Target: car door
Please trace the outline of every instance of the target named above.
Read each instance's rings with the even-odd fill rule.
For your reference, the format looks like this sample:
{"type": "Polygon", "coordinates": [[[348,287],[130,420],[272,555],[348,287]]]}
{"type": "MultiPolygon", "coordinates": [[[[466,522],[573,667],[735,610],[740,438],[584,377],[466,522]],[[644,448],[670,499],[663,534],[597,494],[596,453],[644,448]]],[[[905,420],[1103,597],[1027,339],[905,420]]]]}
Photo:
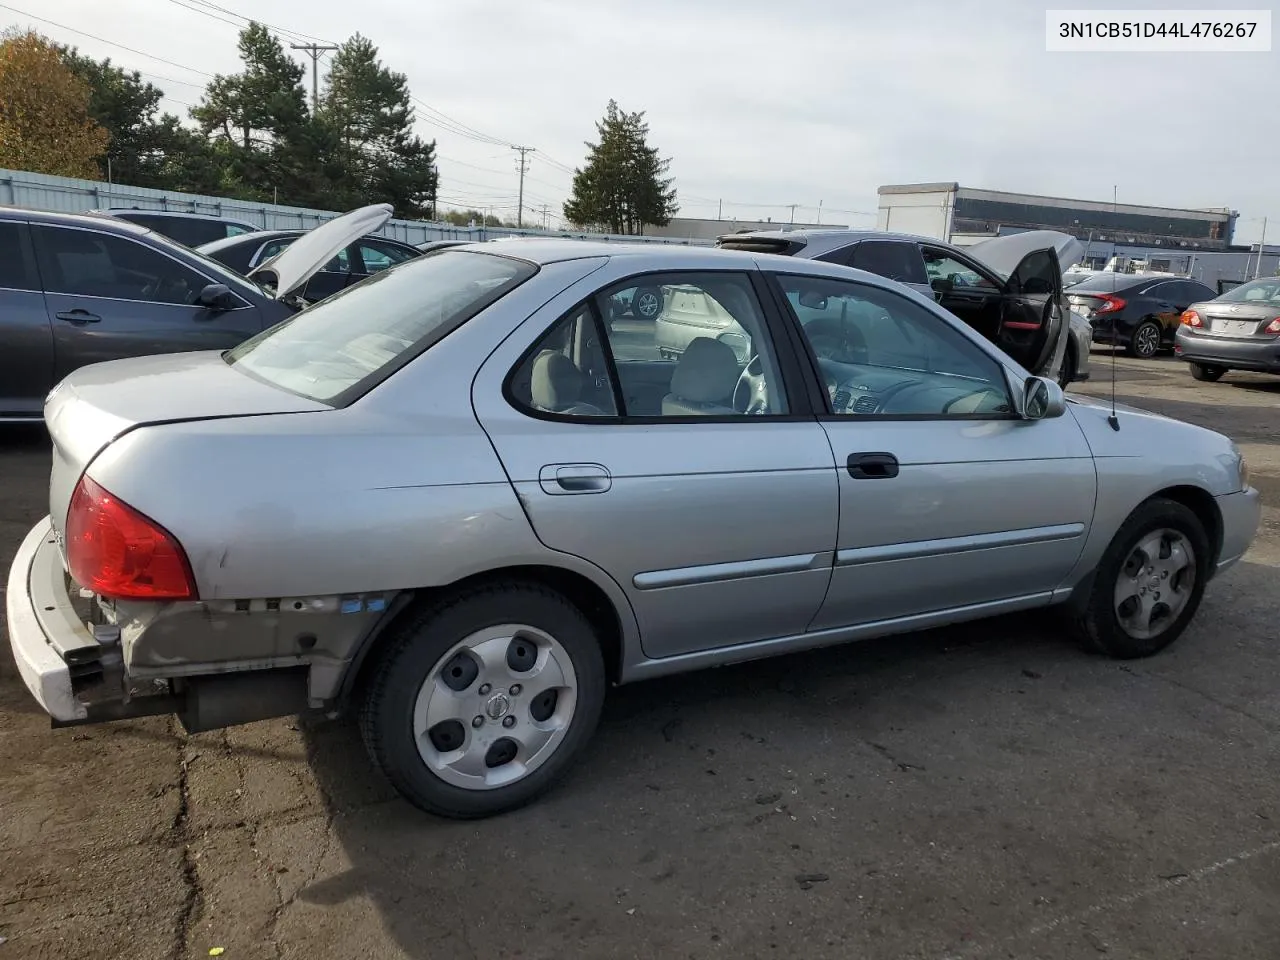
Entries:
{"type": "Polygon", "coordinates": [[[138,355],[230,348],[262,329],[258,310],[234,292],[235,308],[217,310],[195,302],[202,289],[213,281],[158,248],[124,235],[75,226],[33,224],[31,228],[45,292],[45,304],[53,328],[56,381],[85,364],[138,355]]]}
{"type": "Polygon", "coordinates": [[[997,612],[1049,602],[1081,553],[1093,513],[1096,484],[1093,460],[1081,430],[1070,415],[1036,421],[1016,418],[1004,365],[992,348],[953,320],[888,287],[778,271],[776,289],[812,348],[811,366],[826,383],[830,412],[821,418],[834,450],[840,490],[837,554],[829,593],[811,629],[820,630],[959,611],[997,612]],[[844,333],[820,343],[840,326],[844,333]]]}
{"type": "Polygon", "coordinates": [[[694,340],[676,364],[658,360],[652,324],[637,319],[629,326],[604,324],[606,301],[620,290],[638,285],[624,265],[609,265],[547,304],[495,351],[474,382],[473,402],[539,539],[548,547],[594,562],[626,591],[638,620],[646,656],[666,657],[802,634],[821,604],[830,579],[837,515],[837,485],[829,442],[803,396],[790,389],[798,378],[797,358],[775,334],[759,295],[758,277],[746,272],[673,273],[643,277],[647,284],[699,289],[716,300],[751,337],[753,362],[744,369],[730,345],[711,336],[694,340]],[[653,383],[657,363],[668,374],[663,394],[627,385],[653,383]]]}
{"type": "Polygon", "coordinates": [[[14,220],[0,220],[0,345],[0,418],[9,416],[32,417],[40,415],[44,398],[54,383],[54,347],[49,315],[46,310],[27,222],[14,220]]]}
{"type": "Polygon", "coordinates": [[[999,334],[1003,292],[1003,283],[977,264],[945,249],[923,244],[922,252],[931,291],[936,302],[955,315],[988,340],[995,342],[999,334]]]}

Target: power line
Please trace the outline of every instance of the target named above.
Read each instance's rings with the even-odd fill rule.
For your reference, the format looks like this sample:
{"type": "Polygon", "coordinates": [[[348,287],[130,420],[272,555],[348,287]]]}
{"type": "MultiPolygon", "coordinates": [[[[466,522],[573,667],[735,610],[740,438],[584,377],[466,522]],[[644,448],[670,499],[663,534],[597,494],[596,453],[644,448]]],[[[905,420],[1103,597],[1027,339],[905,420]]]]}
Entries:
{"type": "MultiPolygon", "coordinates": [[[[276,32],[292,36],[296,38],[328,44],[330,41],[259,20],[244,15],[230,9],[205,0],[189,0],[191,2],[210,9],[231,15],[247,22],[256,22],[276,32]]],[[[194,11],[203,13],[205,11],[194,11]]]]}
{"type": "Polygon", "coordinates": [[[143,52],[134,48],[108,40],[99,36],[64,25],[48,19],[31,14],[0,2],[1,8],[60,29],[68,31],[95,41],[125,50],[132,53],[212,79],[213,75],[177,62],[143,52]]]}

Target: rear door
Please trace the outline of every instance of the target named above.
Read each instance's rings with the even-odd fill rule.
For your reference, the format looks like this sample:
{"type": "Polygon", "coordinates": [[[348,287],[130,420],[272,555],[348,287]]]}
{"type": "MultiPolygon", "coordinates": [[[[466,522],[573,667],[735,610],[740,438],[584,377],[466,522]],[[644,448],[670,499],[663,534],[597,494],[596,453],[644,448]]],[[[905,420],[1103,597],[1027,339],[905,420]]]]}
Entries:
{"type": "Polygon", "coordinates": [[[700,289],[716,299],[750,338],[754,365],[743,369],[730,346],[711,335],[696,339],[677,365],[659,360],[652,323],[637,319],[607,327],[602,307],[612,295],[641,283],[617,257],[607,277],[591,276],[544,306],[495,350],[474,381],[473,403],[539,539],[551,549],[584,558],[607,572],[628,593],[648,657],[669,657],[802,634],[821,604],[829,584],[837,518],[837,483],[830,445],[804,394],[785,389],[801,379],[788,338],[776,336],[777,313],[768,313],[755,272],[676,272],[643,277],[646,284],[700,289]]]}
{"type": "Polygon", "coordinates": [[[54,347],[49,315],[46,310],[27,222],[0,219],[0,416],[39,416],[45,396],[54,383],[54,347]]]}
{"type": "Polygon", "coordinates": [[[217,311],[194,302],[203,288],[214,281],[157,248],[124,236],[88,228],[35,224],[31,230],[43,282],[49,319],[53,325],[55,381],[86,364],[133,356],[186,351],[229,348],[261,330],[258,309],[236,295],[236,308],[217,311]]]}

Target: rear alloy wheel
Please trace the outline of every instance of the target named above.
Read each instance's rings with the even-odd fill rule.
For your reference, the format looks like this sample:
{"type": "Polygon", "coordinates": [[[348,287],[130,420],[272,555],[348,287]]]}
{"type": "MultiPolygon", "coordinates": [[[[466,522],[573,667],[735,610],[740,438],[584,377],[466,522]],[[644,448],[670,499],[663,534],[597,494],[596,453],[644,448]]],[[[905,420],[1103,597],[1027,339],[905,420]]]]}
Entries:
{"type": "Polygon", "coordinates": [[[632,312],[635,317],[646,320],[655,320],[661,312],[662,304],[662,295],[659,289],[652,287],[641,287],[635,291],[632,301],[632,312]]]}
{"type": "Polygon", "coordinates": [[[361,728],[370,756],[408,801],[431,813],[461,819],[489,816],[524,805],[548,789],[569,768],[594,731],[600,715],[606,681],[601,648],[586,617],[563,596],[534,583],[507,583],[480,587],[423,608],[397,628],[373,673],[360,712],[361,728]]]}
{"type": "Polygon", "coordinates": [[[1084,641],[1095,650],[1115,658],[1126,659],[1153,655],[1176,641],[1200,607],[1212,552],[1203,524],[1187,506],[1171,500],[1153,499],[1139,506],[1119,530],[1099,564],[1080,626],[1084,641]]]}
{"type": "Polygon", "coordinates": [[[1159,350],[1161,334],[1160,326],[1153,321],[1147,320],[1141,323],[1133,333],[1127,346],[1126,351],[1132,356],[1143,359],[1152,359],[1159,350]]]}
{"type": "Polygon", "coordinates": [[[1224,374],[1228,372],[1228,368],[1212,365],[1203,364],[1196,362],[1190,362],[1189,365],[1192,378],[1198,381],[1207,382],[1217,382],[1224,374]]]}

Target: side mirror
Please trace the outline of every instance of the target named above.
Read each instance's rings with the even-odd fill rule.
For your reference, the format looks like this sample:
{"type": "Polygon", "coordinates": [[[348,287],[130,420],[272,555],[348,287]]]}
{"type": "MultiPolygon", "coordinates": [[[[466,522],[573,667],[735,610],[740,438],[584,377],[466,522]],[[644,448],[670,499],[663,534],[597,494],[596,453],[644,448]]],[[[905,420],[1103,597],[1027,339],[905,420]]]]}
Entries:
{"type": "Polygon", "coordinates": [[[1066,412],[1065,394],[1059,384],[1052,380],[1043,377],[1029,376],[1023,384],[1021,415],[1023,419],[1036,420],[1060,417],[1066,412]]]}
{"type": "Polygon", "coordinates": [[[220,283],[213,283],[204,287],[197,296],[196,303],[214,310],[228,310],[233,308],[237,302],[228,285],[220,283]]]}

